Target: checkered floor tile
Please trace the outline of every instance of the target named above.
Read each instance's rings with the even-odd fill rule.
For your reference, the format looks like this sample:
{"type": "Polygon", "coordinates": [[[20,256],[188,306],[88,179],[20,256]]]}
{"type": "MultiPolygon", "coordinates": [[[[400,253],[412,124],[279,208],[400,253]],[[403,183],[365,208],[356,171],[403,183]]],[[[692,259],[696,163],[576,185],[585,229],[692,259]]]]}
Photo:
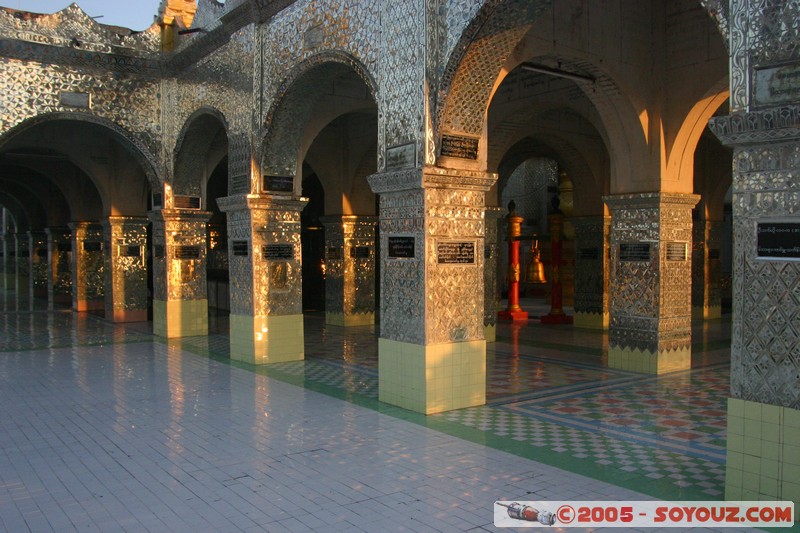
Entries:
{"type": "MultiPolygon", "coordinates": [[[[641,490],[654,484],[684,499],[721,497],[724,480],[725,432],[725,403],[729,390],[725,348],[727,325],[721,322],[703,329],[694,348],[694,359],[701,368],[657,377],[605,368],[603,355],[607,340],[605,334],[531,324],[524,327],[500,323],[497,342],[487,344],[487,405],[428,417],[429,422],[441,430],[457,434],[482,435],[486,443],[531,459],[581,472],[622,486],[641,490]]],[[[365,398],[378,407],[377,340],[376,327],[327,327],[322,315],[306,315],[306,360],[249,368],[287,382],[334,393],[343,398],[365,398]]],[[[65,311],[51,312],[32,306],[23,309],[7,299],[0,303],[0,352],[72,345],[114,344],[151,340],[150,325],[113,325],[96,316],[65,311]]],[[[227,316],[210,316],[210,336],[160,341],[170,346],[223,361],[230,361],[227,316]]]]}

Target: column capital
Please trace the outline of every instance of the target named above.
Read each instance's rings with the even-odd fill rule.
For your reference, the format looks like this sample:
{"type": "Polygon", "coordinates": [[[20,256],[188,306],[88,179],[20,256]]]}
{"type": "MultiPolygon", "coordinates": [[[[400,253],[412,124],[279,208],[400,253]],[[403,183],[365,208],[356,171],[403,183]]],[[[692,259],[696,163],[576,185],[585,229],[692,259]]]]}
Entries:
{"type": "Polygon", "coordinates": [[[149,211],[147,216],[151,222],[174,221],[179,221],[206,222],[211,218],[212,213],[207,211],[178,209],[160,209],[158,210],[149,211]]]}
{"type": "Polygon", "coordinates": [[[147,216],[110,216],[101,222],[104,227],[115,226],[140,226],[149,224],[150,220],[147,216]]]}
{"type": "Polygon", "coordinates": [[[765,109],[735,112],[728,115],[713,117],[709,122],[709,128],[725,146],[740,146],[757,145],[782,141],[795,141],[800,138],[800,105],[788,105],[765,109]]]}
{"type": "Polygon", "coordinates": [[[678,206],[685,206],[690,209],[695,207],[700,200],[700,196],[695,194],[656,192],[622,194],[602,196],[603,202],[607,204],[612,211],[626,209],[640,209],[657,208],[665,205],[678,206]]]}
{"type": "Polygon", "coordinates": [[[82,230],[86,231],[89,230],[99,230],[103,227],[99,223],[92,221],[75,221],[67,223],[67,225],[71,231],[82,230]]]}
{"type": "Polygon", "coordinates": [[[320,217],[320,222],[325,226],[362,225],[377,226],[379,222],[379,217],[372,215],[328,215],[326,216],[320,217]]]}
{"type": "Polygon", "coordinates": [[[222,212],[227,212],[258,209],[265,210],[294,210],[301,211],[308,202],[308,198],[292,198],[281,195],[276,195],[265,193],[260,194],[243,194],[217,198],[217,204],[222,212]]]}
{"type": "Polygon", "coordinates": [[[367,179],[374,193],[378,194],[408,190],[431,188],[448,188],[486,192],[497,182],[497,174],[488,172],[446,168],[433,166],[426,166],[421,168],[408,169],[382,172],[371,175],[367,179]]]}

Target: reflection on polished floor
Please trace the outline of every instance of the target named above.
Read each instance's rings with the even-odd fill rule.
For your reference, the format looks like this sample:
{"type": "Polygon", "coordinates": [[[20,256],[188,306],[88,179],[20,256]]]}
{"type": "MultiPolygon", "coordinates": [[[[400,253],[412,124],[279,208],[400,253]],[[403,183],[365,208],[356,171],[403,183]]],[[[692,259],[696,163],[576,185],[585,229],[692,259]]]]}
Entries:
{"type": "Polygon", "coordinates": [[[694,369],[658,377],[610,369],[603,366],[605,335],[568,327],[500,324],[497,343],[488,345],[488,405],[426,417],[377,402],[377,339],[373,327],[348,328],[326,327],[322,316],[306,316],[306,361],[256,367],[228,360],[227,318],[212,316],[213,335],[166,342],[152,337],[149,324],[113,325],[96,316],[48,309],[39,302],[25,302],[8,292],[0,300],[0,523],[4,531],[393,531],[459,531],[491,529],[494,500],[722,499],[725,453],[725,400],[728,394],[729,326],[724,320],[696,324],[694,369]]]}

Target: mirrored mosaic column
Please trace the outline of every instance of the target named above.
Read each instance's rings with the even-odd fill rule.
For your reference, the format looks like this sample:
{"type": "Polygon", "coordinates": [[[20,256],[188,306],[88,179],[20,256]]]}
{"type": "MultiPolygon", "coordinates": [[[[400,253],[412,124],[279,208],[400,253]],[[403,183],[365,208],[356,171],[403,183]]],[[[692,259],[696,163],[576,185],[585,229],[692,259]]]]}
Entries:
{"type": "Polygon", "coordinates": [[[69,223],[72,234],[72,295],[73,309],[80,312],[104,310],[104,267],[102,226],[96,223],[88,222],[69,223]]]}
{"type": "Polygon", "coordinates": [[[44,231],[29,231],[29,262],[30,284],[30,292],[31,298],[47,298],[48,270],[48,261],[47,238],[44,231]]]}
{"type": "Polygon", "coordinates": [[[104,266],[105,270],[105,318],[114,322],[140,322],[148,320],[147,260],[146,256],[148,219],[144,217],[111,216],[103,222],[104,240],[106,249],[104,266]]]}
{"type": "Polygon", "coordinates": [[[69,228],[52,227],[46,228],[48,257],[47,292],[48,302],[50,310],[63,305],[70,305],[72,301],[72,274],[71,270],[72,258],[72,240],[69,228]]]}
{"type": "Polygon", "coordinates": [[[304,356],[304,333],[302,309],[302,295],[300,223],[300,213],[306,204],[305,200],[298,200],[265,194],[229,196],[217,200],[219,207],[227,215],[230,277],[230,358],[256,364],[302,360],[304,356]]]}
{"type": "Polygon", "coordinates": [[[197,210],[166,208],[148,213],[152,226],[153,310],[153,330],[156,335],[168,338],[192,336],[204,336],[208,334],[208,310],[206,265],[207,251],[206,246],[207,240],[206,225],[211,213],[197,210]]]}
{"type": "Polygon", "coordinates": [[[570,221],[574,229],[575,241],[574,315],[574,326],[592,329],[607,329],[609,325],[609,249],[611,217],[605,216],[572,217],[570,221]]]}
{"type": "Polygon", "coordinates": [[[723,226],[722,221],[706,220],[695,220],[693,231],[692,274],[692,310],[693,318],[700,319],[715,319],[721,317],[722,287],[721,289],[722,275],[721,255],[723,226]]]}
{"type": "Polygon", "coordinates": [[[500,294],[497,273],[499,252],[498,247],[499,226],[500,220],[504,220],[507,210],[497,207],[487,207],[485,213],[484,273],[484,335],[486,342],[496,342],[497,315],[500,305],[500,294]]]}
{"type": "Polygon", "coordinates": [[[18,297],[22,297],[27,299],[30,293],[30,239],[28,233],[18,233],[14,235],[15,243],[15,251],[14,255],[15,261],[15,289],[18,297]]]}
{"type": "Polygon", "coordinates": [[[609,308],[610,316],[608,362],[610,367],[655,374],[691,368],[691,284],[687,282],[691,277],[692,210],[699,200],[697,194],[643,193],[603,197],[612,214],[610,237],[611,255],[610,296],[609,308]]]}
{"type": "MultiPolygon", "coordinates": [[[[728,419],[725,497],[731,500],[791,500],[800,506],[800,214],[800,181],[796,178],[800,173],[800,107],[796,105],[752,111],[739,111],[711,120],[712,129],[726,145],[733,147],[733,302],[731,364],[731,394],[727,409],[728,419]]],[[[777,67],[771,74],[800,72],[800,66],[794,62],[787,71],[777,67]]],[[[800,87],[795,84],[789,93],[800,103],[800,87]]],[[[775,87],[787,87],[774,78],[775,87]]]]}
{"type": "Polygon", "coordinates": [[[378,218],[371,216],[334,216],[321,219],[325,229],[325,315],[327,325],[350,326],[370,325],[375,323],[376,273],[376,231],[378,218]]]}
{"type": "Polygon", "coordinates": [[[380,195],[381,279],[381,323],[379,345],[379,397],[382,401],[426,414],[484,404],[486,383],[486,342],[484,338],[484,287],[485,193],[497,179],[494,174],[425,167],[426,168],[376,174],[368,178],[373,191],[380,195]]]}

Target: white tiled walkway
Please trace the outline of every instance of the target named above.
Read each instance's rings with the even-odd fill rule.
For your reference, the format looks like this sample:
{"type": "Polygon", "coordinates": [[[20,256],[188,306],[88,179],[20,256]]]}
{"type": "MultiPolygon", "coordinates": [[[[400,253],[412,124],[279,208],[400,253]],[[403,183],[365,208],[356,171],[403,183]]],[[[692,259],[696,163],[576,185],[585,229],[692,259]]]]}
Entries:
{"type": "Polygon", "coordinates": [[[0,353],[0,526],[7,532],[126,531],[176,532],[279,531],[463,531],[493,529],[493,501],[500,499],[617,500],[649,498],[636,493],[433,431],[424,427],[151,341],[125,344],[0,353]]]}

